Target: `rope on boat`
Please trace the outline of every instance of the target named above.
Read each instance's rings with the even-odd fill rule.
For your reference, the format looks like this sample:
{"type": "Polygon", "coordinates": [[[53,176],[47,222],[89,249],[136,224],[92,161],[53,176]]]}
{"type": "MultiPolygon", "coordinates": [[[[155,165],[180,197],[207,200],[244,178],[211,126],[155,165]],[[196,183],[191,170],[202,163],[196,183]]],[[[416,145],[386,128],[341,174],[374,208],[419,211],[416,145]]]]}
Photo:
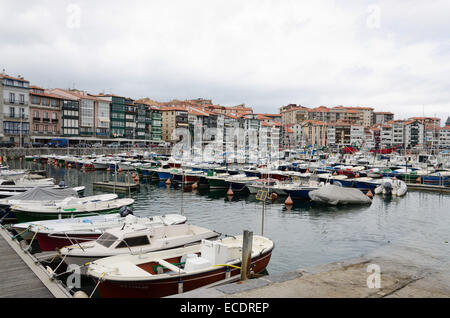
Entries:
{"type": "Polygon", "coordinates": [[[30,230],[31,226],[31,225],[29,226],[23,231],[17,234],[12,237],[13,240],[17,239],[18,237],[30,230]]]}
{"type": "Polygon", "coordinates": [[[221,266],[232,267],[237,269],[241,269],[241,267],[229,264],[217,264],[212,266],[221,266]]]}
{"type": "Polygon", "coordinates": [[[103,272],[103,273],[99,279],[95,287],[89,297],[90,298],[92,297],[102,280],[106,273],[107,272],[103,272]]]}

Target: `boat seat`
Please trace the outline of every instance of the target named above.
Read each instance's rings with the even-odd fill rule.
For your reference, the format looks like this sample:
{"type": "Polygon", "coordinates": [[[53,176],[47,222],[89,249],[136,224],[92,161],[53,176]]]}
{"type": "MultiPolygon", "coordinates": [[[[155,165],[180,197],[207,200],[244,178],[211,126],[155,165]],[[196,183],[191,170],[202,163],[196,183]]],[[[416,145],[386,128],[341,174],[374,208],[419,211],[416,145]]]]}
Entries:
{"type": "Polygon", "coordinates": [[[156,260],[159,264],[176,273],[176,274],[181,273],[187,273],[184,270],[164,260],[160,259],[156,260]]]}
{"type": "Polygon", "coordinates": [[[116,265],[117,273],[122,276],[151,276],[153,275],[137,266],[133,263],[128,261],[122,261],[124,262],[119,262],[114,265],[116,265]]]}

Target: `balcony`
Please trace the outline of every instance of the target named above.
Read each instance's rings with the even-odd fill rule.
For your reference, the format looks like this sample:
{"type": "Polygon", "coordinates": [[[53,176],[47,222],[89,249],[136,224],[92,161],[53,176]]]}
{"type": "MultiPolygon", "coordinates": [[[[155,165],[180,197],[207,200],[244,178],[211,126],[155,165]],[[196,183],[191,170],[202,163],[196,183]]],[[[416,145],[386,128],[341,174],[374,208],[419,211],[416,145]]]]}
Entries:
{"type": "Polygon", "coordinates": [[[50,118],[42,118],[42,122],[47,123],[51,122],[50,121],[50,118]]]}
{"type": "Polygon", "coordinates": [[[23,116],[12,114],[4,114],[4,119],[13,120],[15,120],[20,121],[20,120],[24,121],[28,121],[28,115],[23,115],[23,116]]]}
{"type": "Polygon", "coordinates": [[[41,120],[41,118],[39,117],[33,117],[33,122],[40,122],[41,120]]]}

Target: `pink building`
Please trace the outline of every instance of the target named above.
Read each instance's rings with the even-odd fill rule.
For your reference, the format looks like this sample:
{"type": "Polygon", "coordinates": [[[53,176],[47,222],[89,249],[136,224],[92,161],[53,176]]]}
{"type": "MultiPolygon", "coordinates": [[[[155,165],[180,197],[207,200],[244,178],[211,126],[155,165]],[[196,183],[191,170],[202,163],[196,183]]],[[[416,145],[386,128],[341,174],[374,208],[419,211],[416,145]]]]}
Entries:
{"type": "Polygon", "coordinates": [[[60,122],[62,101],[62,97],[45,92],[45,90],[36,86],[30,86],[30,101],[29,105],[30,109],[30,116],[31,120],[30,125],[30,134],[35,142],[43,142],[45,143],[49,141],[49,137],[56,137],[61,135],[60,122]]]}

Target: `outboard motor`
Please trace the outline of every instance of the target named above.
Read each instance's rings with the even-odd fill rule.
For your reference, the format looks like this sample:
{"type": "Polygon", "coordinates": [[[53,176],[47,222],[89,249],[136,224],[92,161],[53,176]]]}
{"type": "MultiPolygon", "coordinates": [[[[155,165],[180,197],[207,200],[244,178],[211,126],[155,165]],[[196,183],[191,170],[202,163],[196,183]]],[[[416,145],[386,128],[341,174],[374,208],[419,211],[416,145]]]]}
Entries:
{"type": "Polygon", "coordinates": [[[392,184],[388,182],[385,182],[383,185],[384,190],[384,194],[391,195],[392,193],[392,184]]]}
{"type": "Polygon", "coordinates": [[[60,181],[58,185],[58,186],[62,188],[66,187],[66,185],[64,181],[60,181]]]}
{"type": "Polygon", "coordinates": [[[123,206],[125,207],[120,208],[119,213],[121,217],[126,217],[128,215],[133,215],[133,211],[127,206],[123,206]]]}

